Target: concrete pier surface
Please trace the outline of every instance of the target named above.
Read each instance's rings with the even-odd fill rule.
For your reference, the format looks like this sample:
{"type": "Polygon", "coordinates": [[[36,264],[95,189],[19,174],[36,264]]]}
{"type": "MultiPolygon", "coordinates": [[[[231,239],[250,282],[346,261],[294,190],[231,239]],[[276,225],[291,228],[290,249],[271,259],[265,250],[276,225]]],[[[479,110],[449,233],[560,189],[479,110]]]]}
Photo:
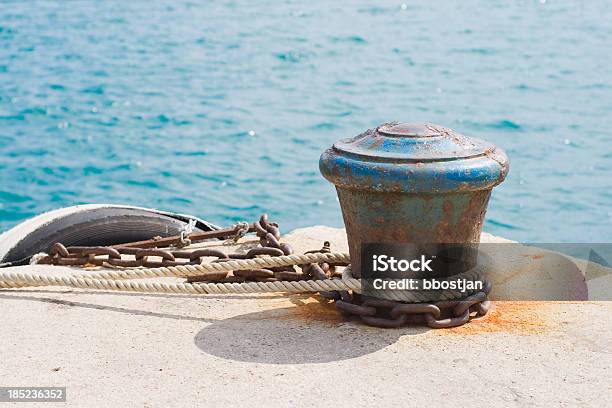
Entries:
{"type": "MultiPolygon", "coordinates": [[[[434,330],[423,327],[380,329],[344,320],[332,305],[320,303],[314,295],[153,295],[56,288],[0,290],[0,386],[67,386],[67,406],[86,407],[263,406],[267,407],[308,406],[462,406],[478,404],[489,406],[611,406],[612,327],[612,302],[496,302],[488,315],[459,328],[434,330]]],[[[332,241],[332,251],[347,251],[345,231],[324,226],[298,230],[282,238],[299,252],[319,248],[324,240],[332,241]]],[[[534,273],[524,268],[505,284],[534,273]]],[[[497,242],[502,239],[484,234],[483,242],[497,242]]]]}

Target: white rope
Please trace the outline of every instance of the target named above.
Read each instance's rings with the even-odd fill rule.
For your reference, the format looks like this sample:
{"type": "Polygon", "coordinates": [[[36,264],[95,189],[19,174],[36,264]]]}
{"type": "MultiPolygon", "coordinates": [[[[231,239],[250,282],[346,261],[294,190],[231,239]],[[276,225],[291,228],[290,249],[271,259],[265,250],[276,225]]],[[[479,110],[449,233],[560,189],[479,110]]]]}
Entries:
{"type": "Polygon", "coordinates": [[[116,290],[128,290],[140,292],[185,293],[245,293],[268,292],[287,292],[292,293],[337,290],[359,290],[361,281],[354,279],[344,283],[340,280],[225,283],[184,283],[176,284],[153,282],[129,282],[125,280],[167,277],[182,277],[204,275],[209,272],[228,272],[234,270],[254,269],[325,262],[332,263],[348,263],[350,259],[349,255],[344,253],[313,253],[311,254],[278,256],[229,261],[196,265],[171,266],[156,268],[144,268],[108,270],[85,272],[81,269],[70,269],[70,274],[66,276],[58,276],[28,272],[12,272],[24,268],[16,267],[0,270],[0,288],[21,288],[35,286],[62,286],[93,289],[116,290]]]}
{"type": "Polygon", "coordinates": [[[314,281],[315,280],[266,282],[222,283],[170,283],[155,281],[144,281],[97,279],[88,278],[83,275],[54,276],[36,273],[0,272],[0,287],[7,288],[15,288],[31,286],[57,286],[116,291],[127,291],[152,293],[201,294],[259,293],[272,292],[280,292],[295,293],[329,291],[346,290],[360,291],[360,281],[356,279],[344,280],[335,279],[314,281]]]}
{"type": "MultiPolygon", "coordinates": [[[[72,273],[62,276],[31,272],[19,272],[29,267],[12,267],[0,270],[0,288],[9,289],[46,286],[72,287],[86,289],[151,293],[200,294],[262,293],[273,292],[298,293],[330,291],[350,291],[361,293],[361,280],[353,278],[350,267],[345,268],[342,279],[260,282],[226,283],[171,283],[156,281],[136,281],[132,279],[196,276],[211,272],[227,271],[245,269],[253,269],[326,262],[333,263],[350,262],[350,255],[343,253],[315,253],[311,254],[267,257],[195,265],[173,266],[157,268],[144,268],[85,272],[81,269],[67,268],[72,273]]],[[[376,292],[377,296],[392,300],[417,303],[434,300],[450,300],[465,297],[466,293],[458,291],[442,290],[422,291],[388,290],[376,292]]],[[[465,273],[447,278],[450,280],[460,278],[477,279],[483,272],[476,268],[465,273]]],[[[49,268],[59,268],[50,265],[49,268]]]]}
{"type": "Polygon", "coordinates": [[[189,245],[191,244],[191,240],[187,237],[194,231],[197,221],[194,219],[189,219],[188,223],[184,225],[183,229],[181,230],[179,240],[180,244],[184,246],[189,245]]]}

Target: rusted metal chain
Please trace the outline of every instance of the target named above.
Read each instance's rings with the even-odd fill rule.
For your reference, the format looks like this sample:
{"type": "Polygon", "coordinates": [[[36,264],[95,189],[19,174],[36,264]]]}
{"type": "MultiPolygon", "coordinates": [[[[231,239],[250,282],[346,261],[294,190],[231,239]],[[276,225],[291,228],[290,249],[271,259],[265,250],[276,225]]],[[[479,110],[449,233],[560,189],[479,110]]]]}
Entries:
{"type": "MultiPolygon", "coordinates": [[[[336,266],[347,266],[348,262],[327,262],[293,265],[256,267],[249,269],[224,268],[198,273],[190,269],[204,264],[206,258],[217,258],[206,265],[224,263],[233,264],[235,260],[254,260],[261,257],[270,257],[274,258],[292,255],[294,251],[290,245],[280,242],[281,235],[278,224],[269,221],[265,213],[259,220],[251,224],[243,222],[226,229],[193,235],[184,233],[177,237],[148,240],[108,247],[66,247],[60,243],[54,244],[48,256],[43,258],[40,263],[69,266],[108,266],[122,268],[137,268],[129,270],[120,269],[115,273],[101,271],[90,276],[77,276],[65,278],[64,282],[81,287],[115,288],[123,290],[153,291],[157,288],[176,293],[187,291],[195,293],[225,293],[238,286],[227,286],[234,284],[261,283],[277,283],[281,286],[253,286],[238,292],[269,291],[273,288],[283,291],[310,291],[317,287],[322,297],[334,301],[338,309],[345,315],[359,318],[363,323],[379,327],[391,328],[413,323],[424,323],[433,328],[444,328],[462,325],[472,318],[485,315],[490,306],[487,296],[491,286],[461,299],[454,293],[445,294],[442,298],[453,299],[436,302],[408,303],[396,300],[375,298],[361,295],[357,286],[345,286],[350,281],[358,281],[337,271],[336,266]],[[235,241],[252,231],[259,237],[260,247],[253,248],[245,253],[226,253],[218,249],[203,249],[189,250],[180,248],[188,243],[214,238],[223,238],[235,241]],[[181,269],[188,283],[166,286],[130,283],[123,284],[121,279],[145,278],[159,276],[180,276],[169,269],[181,269]],[[313,286],[305,282],[319,281],[323,285],[313,286]],[[159,247],[169,244],[174,247],[163,249],[159,247]],[[150,271],[140,275],[139,271],[150,271]],[[327,287],[334,290],[322,290],[327,287]]],[[[309,251],[304,254],[331,254],[331,245],[327,240],[320,249],[309,251]]],[[[62,280],[44,279],[37,277],[36,283],[59,285],[62,280]]],[[[0,287],[24,287],[18,282],[0,282],[0,287]]],[[[412,300],[420,298],[415,293],[412,300]]],[[[344,273],[350,275],[350,267],[344,273]]]]}
{"type": "Polygon", "coordinates": [[[120,248],[130,247],[137,248],[150,248],[169,247],[173,246],[177,247],[184,246],[184,244],[181,240],[189,239],[191,244],[214,239],[229,239],[241,234],[244,234],[244,224],[247,224],[247,232],[254,232],[254,228],[253,224],[242,223],[238,223],[232,227],[199,233],[182,234],[180,235],[162,238],[161,237],[157,237],[147,240],[114,245],[111,247],[120,248]]]}
{"type": "MultiPolygon", "coordinates": [[[[107,247],[89,247],[75,246],[67,247],[60,243],[54,243],[47,257],[43,257],[38,263],[68,266],[106,266],[124,268],[158,268],[197,265],[203,264],[206,258],[216,258],[211,262],[225,262],[236,259],[252,259],[261,257],[291,255],[295,252],[289,244],[280,242],[281,233],[278,224],[269,221],[267,214],[263,214],[253,225],[242,221],[231,228],[202,234],[176,237],[165,239],[155,239],[107,247]],[[245,253],[226,253],[217,249],[186,250],[181,248],[159,248],[160,244],[171,242],[178,246],[187,239],[195,241],[210,237],[213,232],[216,237],[224,237],[231,240],[236,240],[250,232],[256,232],[261,247],[253,248],[245,253]]],[[[298,271],[294,265],[288,265],[268,268],[244,269],[237,271],[208,271],[201,275],[192,275],[187,277],[188,282],[206,282],[229,283],[251,281],[267,282],[278,281],[294,281],[315,279],[313,273],[320,273],[316,279],[326,279],[333,276],[340,277],[336,272],[334,276],[335,266],[327,263],[305,265],[298,271]]],[[[308,252],[309,253],[331,253],[329,242],[325,242],[322,249],[308,252]]],[[[347,263],[340,263],[337,265],[347,265],[347,263]]]]}
{"type": "Polygon", "coordinates": [[[410,324],[420,324],[424,323],[431,328],[447,328],[459,326],[468,322],[471,318],[484,316],[490,308],[491,304],[487,297],[491,289],[491,284],[487,281],[483,291],[474,293],[462,299],[448,300],[430,303],[407,303],[364,296],[355,293],[341,292],[335,303],[337,308],[344,314],[348,316],[358,317],[361,321],[369,325],[385,328],[395,328],[410,324]]]}

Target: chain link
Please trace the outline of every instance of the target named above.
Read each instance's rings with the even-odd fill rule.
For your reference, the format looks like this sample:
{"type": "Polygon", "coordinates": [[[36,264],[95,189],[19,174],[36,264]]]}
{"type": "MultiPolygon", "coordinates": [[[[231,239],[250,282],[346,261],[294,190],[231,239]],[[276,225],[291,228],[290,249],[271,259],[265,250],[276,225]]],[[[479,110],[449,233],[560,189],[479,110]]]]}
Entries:
{"type": "MultiPolygon", "coordinates": [[[[154,268],[158,267],[201,264],[209,257],[217,258],[211,262],[223,262],[235,259],[252,259],[256,257],[291,255],[295,251],[289,244],[280,242],[281,235],[278,223],[269,222],[267,214],[263,214],[253,225],[243,222],[239,222],[231,228],[226,229],[224,233],[212,232],[216,238],[224,238],[229,242],[235,243],[249,232],[254,232],[259,239],[260,246],[249,250],[245,253],[226,253],[217,249],[203,249],[189,250],[181,249],[182,245],[188,244],[191,231],[185,231],[175,240],[160,238],[142,242],[146,248],[133,247],[134,243],[111,247],[99,246],[71,246],[67,247],[60,243],[55,243],[49,252],[49,256],[41,259],[40,263],[71,266],[84,266],[141,267],[154,268]],[[172,246],[166,249],[155,248],[155,242],[166,244],[170,241],[172,246]]],[[[407,303],[370,297],[346,291],[324,291],[320,293],[323,298],[333,301],[340,312],[346,316],[359,318],[365,324],[385,328],[395,328],[410,324],[425,324],[431,328],[447,328],[463,325],[474,317],[484,316],[491,306],[487,296],[492,286],[487,282],[483,291],[475,293],[462,299],[429,303],[407,303]]],[[[347,264],[312,263],[303,265],[282,267],[266,269],[251,269],[228,272],[208,272],[202,275],[186,277],[188,282],[205,282],[224,283],[253,281],[260,282],[337,279],[342,278],[342,273],[337,270],[336,266],[346,266],[347,264]]],[[[331,253],[331,245],[327,240],[320,249],[305,253],[331,253]]],[[[207,233],[197,235],[197,240],[205,240],[207,233]]]]}

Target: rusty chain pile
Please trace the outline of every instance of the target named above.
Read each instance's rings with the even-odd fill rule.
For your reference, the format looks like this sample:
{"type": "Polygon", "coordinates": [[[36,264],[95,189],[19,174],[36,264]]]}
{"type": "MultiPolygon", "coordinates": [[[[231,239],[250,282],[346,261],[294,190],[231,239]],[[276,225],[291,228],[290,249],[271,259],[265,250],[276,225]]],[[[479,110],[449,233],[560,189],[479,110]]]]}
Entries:
{"type": "MultiPolygon", "coordinates": [[[[69,266],[107,266],[128,268],[141,267],[152,268],[202,264],[206,258],[217,258],[210,262],[224,262],[237,259],[252,259],[257,257],[291,255],[294,251],[289,244],[281,243],[279,225],[269,221],[267,215],[263,214],[260,219],[252,224],[241,222],[230,228],[196,234],[183,233],[179,236],[164,238],[156,237],[150,240],[111,246],[66,246],[55,242],[47,256],[38,261],[39,263],[69,266]],[[245,253],[226,253],[220,250],[210,248],[187,250],[182,248],[193,243],[218,238],[236,241],[250,232],[254,232],[259,239],[260,246],[249,250],[245,253]]],[[[395,328],[410,324],[426,324],[432,328],[444,328],[458,326],[466,323],[473,317],[479,317],[486,314],[490,306],[487,296],[491,287],[487,285],[484,291],[475,293],[462,299],[429,303],[407,303],[376,298],[346,291],[334,291],[320,292],[323,298],[333,301],[341,312],[348,317],[357,317],[366,324],[386,328],[395,328]]],[[[205,273],[201,275],[187,277],[187,282],[234,283],[341,279],[342,275],[335,266],[346,266],[347,264],[312,263],[303,265],[278,267],[267,269],[251,269],[205,273]]],[[[326,241],[321,249],[305,252],[310,253],[331,253],[330,243],[326,241]]]]}
{"type": "Polygon", "coordinates": [[[462,299],[450,300],[428,303],[407,303],[365,296],[358,294],[346,292],[337,292],[336,306],[344,315],[357,317],[363,322],[369,325],[385,328],[395,328],[410,324],[426,324],[431,328],[446,328],[459,326],[465,324],[473,317],[482,317],[489,311],[491,304],[487,297],[492,287],[487,281],[484,290],[470,295],[462,299]]]}
{"type": "MultiPolygon", "coordinates": [[[[156,237],[152,240],[113,246],[96,246],[92,247],[76,246],[67,247],[60,243],[55,243],[47,255],[37,263],[69,266],[106,266],[131,268],[138,267],[156,268],[170,266],[194,265],[204,263],[206,258],[217,258],[211,262],[222,262],[234,259],[251,259],[262,256],[280,256],[293,254],[293,248],[288,244],[280,242],[280,232],[278,224],[269,221],[267,215],[263,214],[260,219],[252,224],[242,222],[226,230],[226,235],[220,235],[218,231],[198,234],[198,236],[181,234],[180,236],[162,239],[156,237]],[[245,253],[226,253],[218,249],[202,249],[190,250],[180,249],[187,239],[191,243],[208,239],[212,236],[236,241],[249,232],[255,232],[260,242],[260,247],[253,248],[245,253]],[[165,249],[154,247],[161,244],[173,246],[165,249]],[[124,258],[129,255],[131,259],[124,258]]],[[[202,275],[188,277],[187,282],[204,282],[227,283],[252,281],[263,282],[310,280],[318,280],[341,277],[333,264],[315,264],[299,265],[301,271],[297,271],[294,266],[289,266],[266,269],[249,269],[232,271],[231,275],[227,272],[208,272],[202,275]]],[[[307,252],[308,253],[331,253],[329,242],[325,242],[321,249],[307,252]]]]}

